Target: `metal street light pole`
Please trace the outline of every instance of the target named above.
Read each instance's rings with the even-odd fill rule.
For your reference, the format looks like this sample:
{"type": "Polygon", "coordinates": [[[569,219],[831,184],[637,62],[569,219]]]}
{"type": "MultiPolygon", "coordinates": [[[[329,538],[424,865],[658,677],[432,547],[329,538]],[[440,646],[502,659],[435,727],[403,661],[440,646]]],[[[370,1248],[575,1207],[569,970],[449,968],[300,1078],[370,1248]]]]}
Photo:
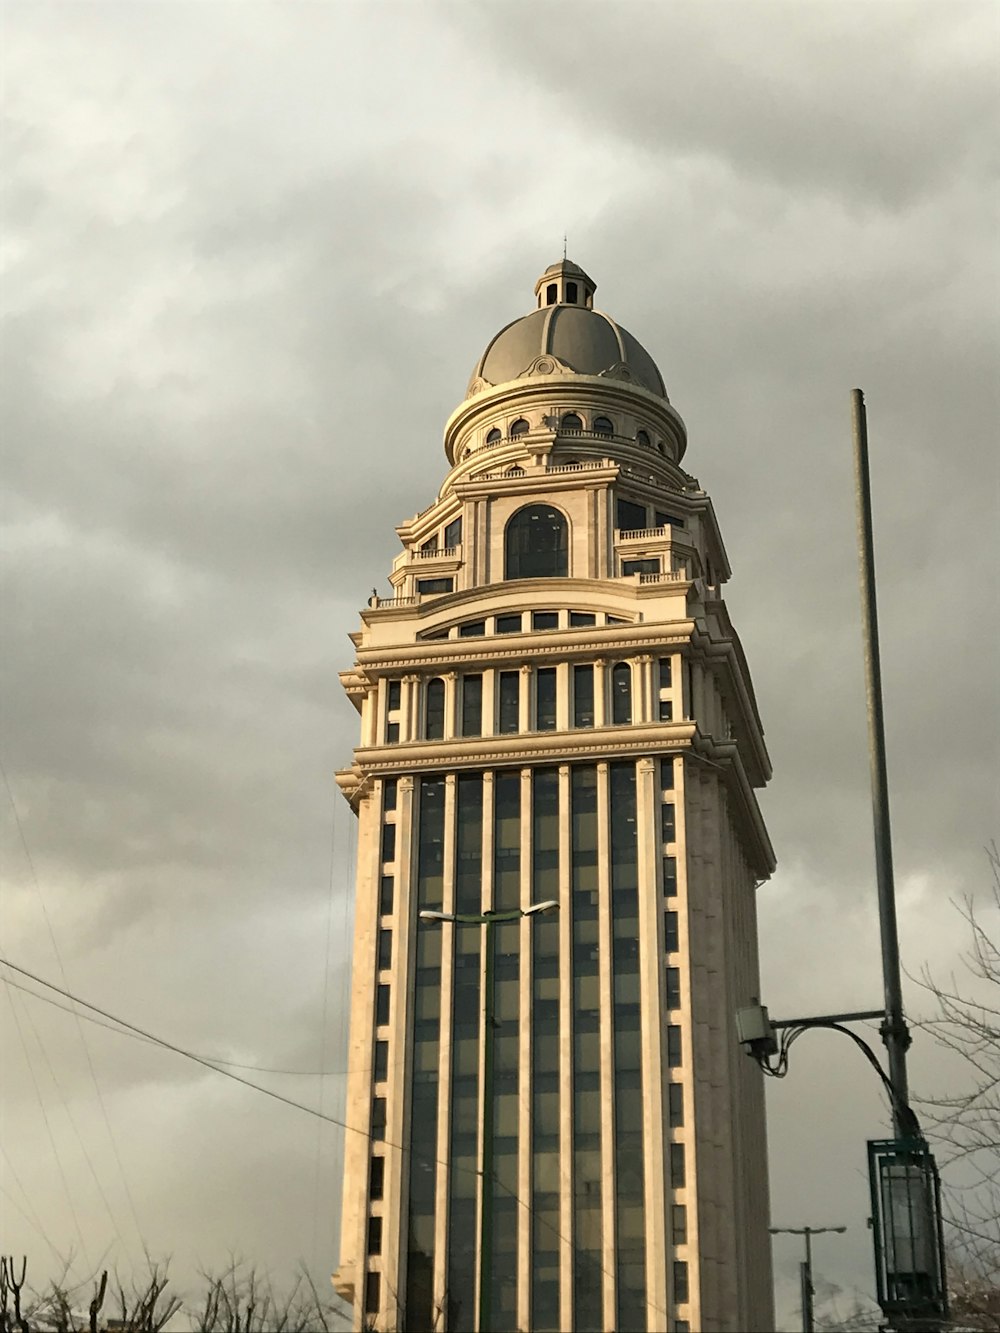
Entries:
{"type": "Polygon", "coordinates": [[[803,1228],[770,1228],[771,1234],[784,1234],[803,1235],[805,1239],[805,1260],[800,1267],[802,1302],[802,1316],[804,1333],[814,1333],[814,1318],[813,1303],[814,1289],[812,1279],[812,1258],[811,1237],[816,1234],[833,1233],[843,1234],[846,1230],[844,1226],[813,1228],[808,1226],[803,1228]]]}
{"type": "Polygon", "coordinates": [[[484,987],[482,1011],[484,1076],[483,1085],[481,1171],[480,1253],[477,1333],[490,1333],[492,1285],[492,1225],[494,1169],[494,1094],[494,947],[493,930],[496,925],[558,909],[557,900],[547,900],[524,909],[477,914],[451,913],[423,909],[419,914],[421,920],[460,925],[479,925],[484,927],[485,940],[484,987]]]}

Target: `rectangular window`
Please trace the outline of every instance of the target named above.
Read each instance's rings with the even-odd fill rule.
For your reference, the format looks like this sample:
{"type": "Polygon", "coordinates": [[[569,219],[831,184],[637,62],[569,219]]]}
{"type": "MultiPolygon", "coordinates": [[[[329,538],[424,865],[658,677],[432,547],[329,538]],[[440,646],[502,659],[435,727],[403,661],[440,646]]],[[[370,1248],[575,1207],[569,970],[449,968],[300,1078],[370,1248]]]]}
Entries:
{"type": "Polygon", "coordinates": [[[556,670],[551,668],[537,670],[535,680],[536,704],[536,730],[554,730],[556,726],[556,670]]]}
{"type": "Polygon", "coordinates": [[[676,1083],[670,1083],[668,1088],[669,1124],[670,1128],[678,1128],[684,1125],[683,1085],[676,1083]]]}
{"type": "Polygon", "coordinates": [[[664,913],[665,937],[665,952],[672,953],[679,951],[678,912],[669,910],[664,913]]]}
{"type": "Polygon", "coordinates": [[[685,1261],[673,1261],[673,1295],[675,1303],[680,1304],[686,1303],[689,1299],[688,1266],[685,1261]]]}
{"type": "Polygon", "coordinates": [[[482,735],[482,691],[483,679],[481,675],[467,675],[462,677],[462,735],[466,737],[475,737],[482,735]]]}
{"type": "Polygon", "coordinates": [[[532,616],[532,626],[533,630],[549,630],[558,628],[559,618],[558,612],[534,612],[532,616]]]}
{"type": "Polygon", "coordinates": [[[682,1035],[680,1026],[672,1024],[667,1027],[667,1063],[669,1068],[679,1068],[682,1063],[682,1035]]]}
{"type": "Polygon", "coordinates": [[[496,617],[496,634],[520,633],[522,626],[522,617],[519,613],[518,615],[505,615],[496,617]]]}
{"type": "Polygon", "coordinates": [[[438,536],[435,534],[421,544],[419,548],[421,552],[432,552],[438,550],[438,536]]]}
{"type": "Polygon", "coordinates": [[[596,625],[596,614],[594,613],[571,611],[569,617],[569,623],[571,627],[587,627],[596,625]]]}
{"type": "Polygon", "coordinates": [[[671,1325],[671,1329],[672,1333],[690,1333],[690,1324],[688,1320],[682,1319],[675,1319],[671,1325]]]}
{"type": "Polygon", "coordinates": [[[662,861],[664,897],[669,898],[675,897],[677,892],[676,858],[672,856],[663,856],[662,861]]]}
{"type": "Polygon", "coordinates": [[[396,823],[384,823],[382,827],[382,844],[381,855],[383,863],[392,863],[395,859],[396,833],[396,823]]]}
{"type": "Polygon", "coordinates": [[[453,548],[461,544],[462,536],[462,518],[458,517],[448,524],[444,530],[444,544],[446,548],[453,548]]]}
{"type": "Polygon", "coordinates": [[[687,1217],[685,1205],[673,1205],[671,1213],[672,1244],[677,1245],[687,1244],[687,1217]]]}
{"type": "Polygon", "coordinates": [[[618,499],[616,505],[616,526],[621,531],[633,531],[645,529],[647,525],[647,510],[645,506],[625,499],[618,499]]]}
{"type": "Polygon", "coordinates": [[[660,785],[662,790],[672,790],[674,786],[674,760],[662,760],[660,768],[660,785]]]}
{"type": "Polygon", "coordinates": [[[501,733],[517,733],[520,728],[520,681],[518,672],[501,672],[499,678],[499,729],[501,733]]]}
{"type": "Polygon", "coordinates": [[[659,558],[645,558],[641,559],[622,560],[622,575],[627,576],[639,574],[661,573],[661,564],[659,558]]]}
{"type": "Polygon", "coordinates": [[[458,632],[460,638],[473,637],[480,637],[485,635],[485,620],[481,620],[464,623],[460,625],[458,632]]]}
{"type": "Polygon", "coordinates": [[[675,805],[671,802],[666,802],[661,805],[661,840],[664,845],[675,841],[675,805]]]}
{"type": "Polygon", "coordinates": [[[378,967],[381,971],[391,968],[392,948],[392,931],[388,929],[380,929],[378,935],[378,967]]]}
{"type": "Polygon", "coordinates": [[[417,579],[417,592],[419,596],[434,594],[451,593],[453,589],[454,580],[448,577],[417,579]]]}
{"type": "Polygon", "coordinates": [[[672,721],[672,703],[670,700],[660,699],[658,702],[658,717],[660,721],[665,722],[672,721]]]}
{"type": "Polygon", "coordinates": [[[669,526],[684,528],[686,524],[684,518],[662,511],[656,511],[655,516],[656,526],[660,527],[669,526]]]}
{"type": "Polygon", "coordinates": [[[372,1101],[371,1132],[372,1141],[384,1141],[386,1126],[386,1099],[382,1097],[374,1097],[372,1101]]]}
{"type": "Polygon", "coordinates": [[[676,967],[668,967],[666,971],[666,1003],[668,1009],[679,1009],[681,1004],[680,979],[680,969],[676,967]]]}
{"type": "Polygon", "coordinates": [[[400,736],[400,725],[396,722],[388,722],[386,726],[386,744],[395,744],[399,742],[400,736]]]}
{"type": "Polygon", "coordinates": [[[672,661],[670,657],[660,658],[658,662],[658,672],[659,688],[662,690],[671,688],[672,682],[672,661]]]}
{"type": "Polygon", "coordinates": [[[670,1177],[671,1187],[675,1189],[684,1188],[686,1184],[685,1148],[683,1143],[670,1143],[670,1177]]]}
{"type": "Polygon", "coordinates": [[[574,666],[573,673],[573,692],[574,726],[580,728],[594,726],[594,669],[592,665],[574,666]]]}
{"type": "Polygon", "coordinates": [[[380,880],[379,907],[380,914],[384,916],[391,916],[393,911],[394,881],[393,876],[383,875],[380,880]]]}
{"type": "Polygon", "coordinates": [[[382,1216],[371,1216],[368,1220],[367,1249],[367,1254],[376,1256],[382,1253],[382,1216]]]}
{"type": "Polygon", "coordinates": [[[388,1072],[388,1042],[379,1040],[375,1044],[373,1068],[373,1081],[378,1082],[385,1082],[388,1072]]]}
{"type": "Polygon", "coordinates": [[[384,1178],[385,1158],[380,1156],[375,1156],[371,1159],[370,1170],[369,1197],[373,1202],[382,1200],[384,1192],[384,1178]]]}
{"type": "Polygon", "coordinates": [[[396,809],[397,801],[398,784],[396,779],[388,779],[383,782],[383,811],[392,811],[396,809]]]}
{"type": "Polygon", "coordinates": [[[365,1277],[365,1314],[378,1314],[380,1307],[380,1274],[376,1272],[368,1272],[365,1277]]]}
{"type": "Polygon", "coordinates": [[[387,712],[397,711],[401,706],[401,682],[398,680],[391,680],[387,682],[387,712]]]}
{"type": "Polygon", "coordinates": [[[376,1011],[376,1026],[384,1026],[388,1024],[390,1015],[390,987],[386,984],[379,984],[377,988],[376,1011]]]}

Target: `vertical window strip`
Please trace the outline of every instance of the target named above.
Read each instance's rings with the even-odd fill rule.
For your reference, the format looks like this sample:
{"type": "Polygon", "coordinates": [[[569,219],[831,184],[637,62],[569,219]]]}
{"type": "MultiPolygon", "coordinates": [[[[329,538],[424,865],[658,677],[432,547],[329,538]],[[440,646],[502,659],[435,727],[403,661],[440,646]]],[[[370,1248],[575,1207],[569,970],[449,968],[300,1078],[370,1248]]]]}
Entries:
{"type": "Polygon", "coordinates": [[[434,678],[427,684],[425,698],[426,702],[425,711],[425,740],[442,739],[444,735],[445,711],[445,681],[440,678],[434,678]]]}
{"type": "Polygon", "coordinates": [[[483,679],[481,674],[462,676],[462,736],[467,737],[479,737],[482,733],[482,693],[483,679]]]}
{"type": "Polygon", "coordinates": [[[611,909],[613,942],[614,1029],[615,1167],[617,1238],[616,1264],[617,1278],[617,1327],[638,1330],[646,1328],[646,1293],[643,1110],[638,939],[638,867],[636,770],[634,762],[610,764],[611,909]]]}
{"type": "Polygon", "coordinates": [[[599,1333],[603,1328],[603,1250],[602,1195],[604,1175],[601,1151],[600,1027],[600,998],[598,948],[598,870],[597,771],[595,766],[574,766],[571,773],[571,838],[572,856],[573,1080],[573,1294],[574,1326],[578,1333],[599,1333]]]}
{"type": "Polygon", "coordinates": [[[594,668],[592,664],[573,666],[573,726],[579,728],[586,728],[595,726],[594,705],[594,668]]]}
{"type": "MultiPolygon", "coordinates": [[[[532,1249],[531,1328],[538,1333],[560,1333],[559,1237],[560,1181],[559,1132],[561,1107],[559,1065],[560,1020],[559,1013],[559,924],[557,915],[535,916],[531,926],[532,959],[532,1249]]],[[[557,769],[535,770],[532,786],[532,852],[531,901],[540,902],[559,898],[559,774],[557,769]]]]}
{"type": "Polygon", "coordinates": [[[619,662],[614,667],[612,673],[612,722],[616,725],[627,725],[632,723],[632,675],[631,666],[626,662],[619,662]]]}
{"type": "MultiPolygon", "coordinates": [[[[417,925],[413,1031],[413,1073],[410,1134],[409,1205],[405,1307],[410,1327],[431,1327],[433,1323],[433,1282],[439,1070],[442,930],[439,926],[417,925]]],[[[420,781],[419,793],[416,897],[418,909],[442,908],[443,874],[445,779],[429,778],[420,781]]]]}
{"type": "MultiPolygon", "coordinates": [[[[519,1027],[520,921],[514,921],[493,926],[494,966],[494,1178],[492,1229],[492,1328],[517,1327],[517,1244],[521,1210],[518,1204],[518,1145],[520,1045],[519,1027]]],[[[503,912],[521,907],[521,773],[497,772],[494,781],[494,911],[503,912]]]]}
{"type": "MultiPolygon", "coordinates": [[[[476,1274],[479,1231],[477,1205],[480,1110],[479,1096],[481,989],[481,928],[468,925],[455,927],[449,1199],[447,1266],[448,1329],[473,1328],[476,1318],[476,1274]]],[[[482,910],[483,780],[479,773],[458,776],[456,798],[455,912],[461,914],[479,914],[482,910]]]]}
{"type": "Polygon", "coordinates": [[[555,668],[541,668],[536,671],[535,678],[536,729],[540,731],[545,730],[554,730],[556,726],[556,702],[557,674],[555,668]]]}

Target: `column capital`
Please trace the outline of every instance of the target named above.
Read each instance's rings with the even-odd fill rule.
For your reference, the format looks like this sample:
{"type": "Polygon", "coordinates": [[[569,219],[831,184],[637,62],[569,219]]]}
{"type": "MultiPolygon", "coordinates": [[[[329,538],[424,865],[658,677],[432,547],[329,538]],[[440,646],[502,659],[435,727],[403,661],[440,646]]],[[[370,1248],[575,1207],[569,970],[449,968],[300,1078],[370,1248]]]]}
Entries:
{"type": "Polygon", "coordinates": [[[405,792],[412,793],[414,786],[414,777],[411,775],[402,775],[397,780],[399,792],[405,792]]]}

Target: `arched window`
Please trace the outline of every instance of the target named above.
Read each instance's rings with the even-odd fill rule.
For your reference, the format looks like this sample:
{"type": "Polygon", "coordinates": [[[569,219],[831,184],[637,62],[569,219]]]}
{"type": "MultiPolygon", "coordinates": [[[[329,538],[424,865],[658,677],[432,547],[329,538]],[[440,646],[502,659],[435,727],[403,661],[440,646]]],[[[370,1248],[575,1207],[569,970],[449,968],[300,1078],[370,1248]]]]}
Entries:
{"type": "Polygon", "coordinates": [[[578,295],[578,288],[576,283],[571,282],[567,282],[566,287],[566,301],[569,303],[577,303],[578,295]]]}
{"type": "Polygon", "coordinates": [[[631,675],[631,669],[628,663],[620,662],[612,670],[612,720],[614,724],[630,724],[632,720],[631,675]]]}
{"type": "Polygon", "coordinates": [[[613,432],[613,426],[611,420],[602,416],[595,419],[593,423],[593,430],[598,433],[611,435],[613,432]]]}
{"type": "Polygon", "coordinates": [[[572,413],[566,413],[561,420],[561,428],[564,430],[581,430],[583,427],[583,422],[579,415],[572,413]]]}
{"type": "Polygon", "coordinates": [[[497,428],[493,427],[487,434],[485,443],[492,444],[499,442],[502,438],[501,431],[497,428]]]}
{"type": "Polygon", "coordinates": [[[438,677],[429,682],[426,692],[425,731],[425,738],[429,740],[442,739],[444,734],[445,706],[445,682],[438,677]]]}
{"type": "Polygon", "coordinates": [[[557,284],[548,284],[546,290],[546,301],[548,305],[557,304],[557,284]]]}
{"type": "Polygon", "coordinates": [[[518,579],[538,577],[564,577],[568,575],[568,526],[566,518],[559,510],[543,503],[523,507],[514,514],[507,526],[505,536],[505,579],[518,579]]]}
{"type": "Polygon", "coordinates": [[[512,439],[525,434],[529,431],[529,424],[525,418],[519,418],[511,425],[509,433],[512,439]]]}
{"type": "Polygon", "coordinates": [[[524,469],[518,465],[515,464],[507,469],[505,475],[510,476],[520,476],[524,475],[524,469]]]}
{"type": "Polygon", "coordinates": [[[645,430],[639,430],[636,435],[636,443],[645,447],[649,447],[651,442],[649,435],[645,430]]]}

